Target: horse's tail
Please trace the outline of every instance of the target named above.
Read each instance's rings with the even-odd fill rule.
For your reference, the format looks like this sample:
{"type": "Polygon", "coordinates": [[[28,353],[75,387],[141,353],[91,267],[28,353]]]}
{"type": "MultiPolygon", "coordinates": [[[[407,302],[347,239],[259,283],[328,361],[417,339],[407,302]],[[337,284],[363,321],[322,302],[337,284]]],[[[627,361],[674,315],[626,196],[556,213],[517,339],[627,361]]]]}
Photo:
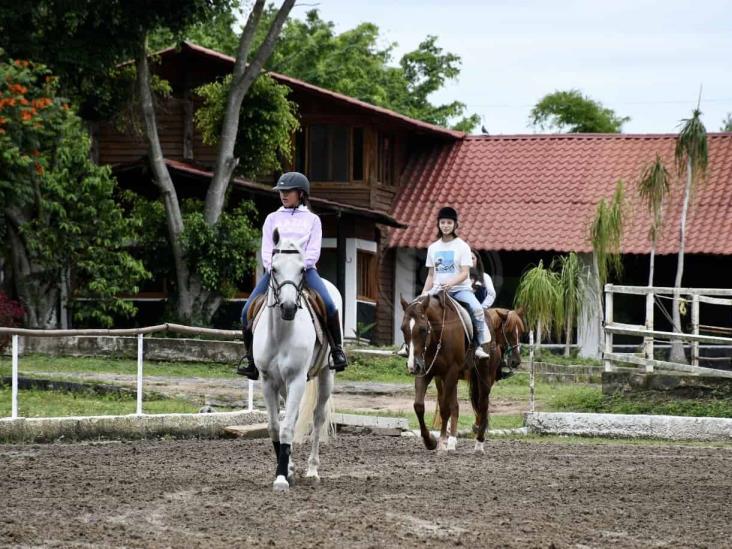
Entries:
{"type": "MultiPolygon", "coordinates": [[[[311,433],[314,423],[314,412],[318,402],[319,396],[319,376],[317,376],[306,383],[305,391],[301,402],[295,429],[293,442],[297,443],[302,443],[311,433]]],[[[332,421],[332,400],[329,398],[325,406],[325,420],[321,428],[320,437],[320,442],[327,442],[331,433],[335,431],[335,427],[332,421]]],[[[327,364],[323,367],[327,368],[327,364]]]]}

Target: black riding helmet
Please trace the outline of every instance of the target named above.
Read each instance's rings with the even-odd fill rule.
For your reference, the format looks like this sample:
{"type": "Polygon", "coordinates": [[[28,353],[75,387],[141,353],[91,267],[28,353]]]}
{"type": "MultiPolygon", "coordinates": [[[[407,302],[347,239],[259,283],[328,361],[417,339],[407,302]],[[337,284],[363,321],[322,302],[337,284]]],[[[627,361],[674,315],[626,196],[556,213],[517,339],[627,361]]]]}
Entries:
{"type": "Polygon", "coordinates": [[[439,211],[437,215],[437,221],[439,226],[439,219],[448,219],[453,220],[457,225],[458,221],[458,214],[456,210],[452,207],[446,206],[447,207],[442,207],[439,211]]]}
{"type": "Polygon", "coordinates": [[[308,178],[303,174],[299,172],[287,172],[282,174],[273,190],[282,191],[296,189],[303,191],[307,195],[309,195],[310,185],[308,178]]]}

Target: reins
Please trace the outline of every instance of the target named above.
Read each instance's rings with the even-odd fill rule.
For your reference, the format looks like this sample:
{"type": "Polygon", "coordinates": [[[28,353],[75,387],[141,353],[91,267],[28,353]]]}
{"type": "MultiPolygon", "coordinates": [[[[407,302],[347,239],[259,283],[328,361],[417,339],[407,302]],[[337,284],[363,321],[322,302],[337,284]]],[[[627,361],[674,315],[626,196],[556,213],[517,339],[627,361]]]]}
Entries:
{"type": "MultiPolygon", "coordinates": [[[[298,284],[291,280],[286,280],[280,283],[276,279],[274,272],[271,272],[270,276],[269,287],[272,291],[275,301],[267,306],[271,308],[280,304],[280,292],[282,288],[288,285],[294,286],[296,291],[296,304],[299,309],[303,308],[301,303],[303,288],[304,290],[305,277],[303,276],[298,284]]],[[[282,254],[300,254],[301,252],[295,249],[288,249],[284,250],[275,248],[272,253],[273,256],[279,253],[282,254]]]]}

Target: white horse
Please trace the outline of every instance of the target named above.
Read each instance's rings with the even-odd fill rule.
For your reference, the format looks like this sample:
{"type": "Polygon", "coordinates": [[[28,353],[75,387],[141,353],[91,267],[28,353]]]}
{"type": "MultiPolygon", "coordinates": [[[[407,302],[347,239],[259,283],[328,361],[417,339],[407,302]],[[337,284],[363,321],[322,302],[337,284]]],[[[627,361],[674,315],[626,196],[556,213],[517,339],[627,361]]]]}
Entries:
{"type": "MultiPolygon", "coordinates": [[[[269,417],[269,431],[277,458],[276,478],[273,484],[274,491],[287,491],[294,478],[294,467],[290,459],[292,441],[298,441],[311,430],[312,446],[306,476],[318,481],[319,445],[321,434],[327,437],[330,421],[326,422],[330,407],[329,402],[335,374],[324,364],[315,378],[308,382],[307,374],[315,355],[322,363],[329,354],[318,343],[315,329],[303,295],[305,265],[302,250],[303,242],[280,238],[276,229],[273,236],[274,245],[269,285],[266,304],[253,334],[253,357],[262,378],[264,398],[269,417]],[[285,399],[284,419],[280,424],[279,413],[280,395],[285,399]]],[[[342,300],[339,292],[332,284],[323,280],[340,313],[342,306],[342,300]]]]}

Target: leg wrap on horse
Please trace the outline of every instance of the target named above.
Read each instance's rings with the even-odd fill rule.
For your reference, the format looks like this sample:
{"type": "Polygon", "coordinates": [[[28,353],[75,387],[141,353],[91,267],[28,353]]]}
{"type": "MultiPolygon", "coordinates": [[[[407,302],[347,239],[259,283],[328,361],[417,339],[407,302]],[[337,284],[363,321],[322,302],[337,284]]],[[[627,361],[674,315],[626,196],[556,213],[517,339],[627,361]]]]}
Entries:
{"type": "Polygon", "coordinates": [[[289,461],[291,450],[291,445],[282,443],[276,443],[279,444],[278,463],[277,470],[276,472],[277,476],[282,476],[287,477],[289,473],[288,469],[289,467],[289,461]]]}

